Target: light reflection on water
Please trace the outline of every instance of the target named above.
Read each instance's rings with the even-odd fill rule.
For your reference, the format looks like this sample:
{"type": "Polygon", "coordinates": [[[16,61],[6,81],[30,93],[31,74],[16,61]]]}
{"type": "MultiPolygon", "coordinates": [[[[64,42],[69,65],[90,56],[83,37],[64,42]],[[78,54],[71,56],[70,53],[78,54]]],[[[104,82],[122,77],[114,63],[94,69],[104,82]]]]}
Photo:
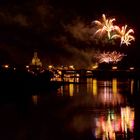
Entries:
{"type": "Polygon", "coordinates": [[[32,95],[32,100],[33,104],[38,104],[39,96],[37,95],[32,95]]]}
{"type": "MultiPolygon", "coordinates": [[[[96,79],[89,78],[87,79],[86,79],[85,83],[80,84],[70,83],[60,87],[58,90],[58,94],[62,96],[77,96],[77,93],[80,97],[80,94],[87,94],[86,97],[89,93],[90,96],[93,95],[92,97],[94,101],[94,102],[101,103],[105,105],[106,104],[115,105],[119,104],[124,103],[125,97],[121,94],[119,90],[120,90],[118,86],[119,83],[116,78],[112,79],[113,80],[108,80],[104,81],[102,80],[100,81],[96,79]]],[[[132,81],[130,82],[131,94],[133,94],[133,87],[134,81],[132,81]]],[[[70,82],[72,82],[71,79],[70,82]]]]}
{"type": "MultiPolygon", "coordinates": [[[[135,111],[133,105],[128,102],[127,98],[126,93],[129,94],[133,95],[134,93],[134,80],[130,79],[123,81],[120,80],[115,78],[108,80],[98,80],[94,78],[86,78],[85,81],[80,84],[75,84],[73,83],[67,84],[61,87],[58,91],[59,95],[65,96],[69,96],[73,98],[74,102],[76,102],[76,106],[81,107],[81,103],[83,107],[87,106],[84,108],[82,113],[78,114],[74,114],[71,121],[70,122],[70,129],[78,133],[81,132],[81,133],[89,127],[92,131],[93,136],[97,139],[99,138],[103,140],[108,140],[124,139],[128,139],[133,138],[134,128],[135,111]],[[80,97],[80,100],[77,98],[80,97]],[[84,113],[87,112],[87,114],[84,113]]],[[[75,81],[70,81],[73,82],[75,81]]]]}
{"type": "Polygon", "coordinates": [[[57,90],[50,90],[40,89],[37,91],[30,91],[25,94],[24,91],[20,91],[17,95],[10,94],[9,96],[1,96],[0,105],[1,120],[0,118],[0,129],[2,133],[0,135],[0,139],[7,139],[5,140],[14,139],[20,139],[28,140],[26,139],[53,140],[57,139],[66,140],[92,140],[96,139],[101,140],[119,140],[123,139],[132,140],[136,131],[138,135],[140,131],[139,117],[140,118],[139,104],[140,94],[139,87],[140,83],[139,80],[133,79],[118,79],[116,78],[104,80],[103,79],[89,78],[78,79],[72,78],[66,78],[67,82],[63,85],[57,90]]]}
{"type": "MultiPolygon", "coordinates": [[[[124,107],[120,107],[120,112],[115,112],[114,110],[110,110],[105,114],[107,115],[101,115],[96,118],[95,117],[95,122],[96,126],[93,130],[93,134],[97,137],[95,138],[101,138],[105,140],[108,139],[114,140],[119,136],[121,136],[123,138],[128,138],[127,134],[128,135],[132,135],[131,136],[132,137],[134,129],[134,108],[132,108],[128,106],[124,107]]],[[[130,138],[130,136],[128,137],[130,138]]]]}

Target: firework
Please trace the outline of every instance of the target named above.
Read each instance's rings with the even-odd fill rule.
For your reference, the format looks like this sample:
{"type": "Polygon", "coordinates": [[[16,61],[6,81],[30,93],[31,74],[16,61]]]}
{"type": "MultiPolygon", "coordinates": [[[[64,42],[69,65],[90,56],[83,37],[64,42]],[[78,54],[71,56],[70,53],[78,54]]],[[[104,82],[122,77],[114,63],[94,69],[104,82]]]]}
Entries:
{"type": "Polygon", "coordinates": [[[99,28],[95,33],[95,34],[100,33],[101,35],[105,32],[107,32],[108,37],[110,40],[111,36],[111,31],[114,30],[113,21],[115,21],[115,18],[111,19],[107,19],[104,13],[102,16],[102,22],[101,22],[97,20],[94,21],[94,22],[99,28]]]}
{"type": "Polygon", "coordinates": [[[115,26],[115,31],[116,29],[117,34],[116,34],[111,37],[112,39],[115,38],[121,38],[121,43],[119,44],[123,45],[121,44],[126,44],[127,46],[131,44],[130,42],[133,40],[134,41],[135,40],[134,36],[133,36],[129,34],[134,33],[134,30],[133,29],[129,29],[127,32],[127,25],[123,26],[122,26],[121,30],[118,26],[115,26]]]}
{"type": "Polygon", "coordinates": [[[122,59],[125,55],[124,54],[119,52],[114,51],[112,52],[104,52],[100,54],[97,58],[99,61],[99,63],[104,63],[102,62],[109,63],[116,63],[122,60],[122,59]]]}

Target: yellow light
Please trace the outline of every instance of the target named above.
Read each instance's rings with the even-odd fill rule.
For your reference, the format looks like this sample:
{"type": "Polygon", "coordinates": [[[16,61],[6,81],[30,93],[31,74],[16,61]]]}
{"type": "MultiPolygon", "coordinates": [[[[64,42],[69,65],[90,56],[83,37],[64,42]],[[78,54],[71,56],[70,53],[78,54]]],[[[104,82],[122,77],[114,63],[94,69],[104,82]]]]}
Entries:
{"type": "Polygon", "coordinates": [[[70,86],[69,89],[70,95],[72,98],[74,91],[74,85],[72,84],[68,85],[70,86]]]}
{"type": "Polygon", "coordinates": [[[112,90],[114,94],[117,94],[117,79],[114,78],[112,81],[112,90]]]}
{"type": "Polygon", "coordinates": [[[112,69],[113,70],[117,70],[117,66],[113,66],[112,69]]]}
{"type": "Polygon", "coordinates": [[[127,106],[128,107],[122,108],[121,109],[121,116],[122,124],[121,122],[122,126],[122,130],[127,132],[127,128],[131,129],[129,130],[132,131],[133,131],[133,127],[132,123],[134,120],[134,116],[135,118],[134,114],[135,116],[134,109],[127,106]]]}
{"type": "Polygon", "coordinates": [[[50,70],[51,69],[54,67],[51,65],[48,66],[50,70]]]}
{"type": "Polygon", "coordinates": [[[95,79],[93,79],[93,95],[97,95],[97,80],[95,79]]]}
{"type": "Polygon", "coordinates": [[[57,71],[59,75],[62,75],[62,71],[59,70],[57,71]]]}
{"type": "Polygon", "coordinates": [[[92,66],[92,69],[97,69],[98,68],[98,64],[96,64],[92,66]]]}

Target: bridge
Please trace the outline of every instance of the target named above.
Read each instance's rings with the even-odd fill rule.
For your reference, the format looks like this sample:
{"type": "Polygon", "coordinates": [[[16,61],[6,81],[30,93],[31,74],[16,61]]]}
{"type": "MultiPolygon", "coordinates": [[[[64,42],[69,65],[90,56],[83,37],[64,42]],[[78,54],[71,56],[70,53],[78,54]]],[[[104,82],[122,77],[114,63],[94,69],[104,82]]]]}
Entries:
{"type": "Polygon", "coordinates": [[[140,71],[138,70],[133,70],[135,69],[131,70],[132,69],[126,70],[119,70],[115,69],[107,70],[97,70],[81,69],[76,69],[78,70],[74,69],[76,70],[58,70],[61,77],[61,78],[70,77],[76,77],[74,78],[78,77],[82,78],[93,77],[97,77],[101,78],[108,77],[131,77],[135,78],[140,77],[140,71]]]}

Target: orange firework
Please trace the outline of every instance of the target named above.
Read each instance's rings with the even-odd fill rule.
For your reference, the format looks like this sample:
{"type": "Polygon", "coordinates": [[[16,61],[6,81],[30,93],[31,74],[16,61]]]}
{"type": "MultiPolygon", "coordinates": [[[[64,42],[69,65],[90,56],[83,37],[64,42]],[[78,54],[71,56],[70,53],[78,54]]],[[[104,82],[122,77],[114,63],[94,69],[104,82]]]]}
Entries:
{"type": "Polygon", "coordinates": [[[102,22],[101,22],[97,20],[94,21],[95,25],[96,23],[98,27],[99,25],[99,29],[95,32],[95,34],[99,33],[104,34],[102,33],[107,32],[109,40],[111,37],[111,31],[114,30],[113,21],[115,21],[115,18],[111,19],[107,19],[104,13],[102,16],[102,22]]]}
{"type": "Polygon", "coordinates": [[[99,63],[104,63],[102,62],[109,63],[116,63],[122,60],[122,59],[125,55],[124,54],[119,52],[114,51],[112,52],[104,52],[100,54],[99,55],[97,58],[99,61],[99,63]]]}
{"type": "Polygon", "coordinates": [[[129,34],[134,33],[134,30],[133,29],[129,29],[127,32],[127,25],[123,26],[122,26],[121,30],[118,26],[115,26],[115,30],[117,31],[117,34],[116,34],[111,37],[112,39],[115,38],[121,38],[121,45],[124,44],[128,45],[127,46],[131,44],[130,41],[134,40],[133,41],[135,40],[134,36],[133,36],[129,34]]]}

